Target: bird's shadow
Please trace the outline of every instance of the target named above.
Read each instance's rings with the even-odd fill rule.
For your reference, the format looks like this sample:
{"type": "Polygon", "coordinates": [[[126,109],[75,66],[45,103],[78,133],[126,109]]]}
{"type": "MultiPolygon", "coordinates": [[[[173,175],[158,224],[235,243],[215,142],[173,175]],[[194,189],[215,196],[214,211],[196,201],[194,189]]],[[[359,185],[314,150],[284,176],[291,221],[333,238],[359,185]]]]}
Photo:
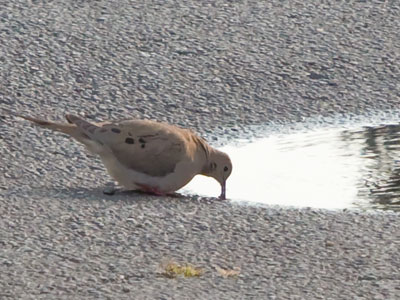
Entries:
{"type": "Polygon", "coordinates": [[[218,201],[218,198],[205,198],[194,195],[185,195],[178,193],[169,194],[164,196],[156,195],[136,190],[130,190],[116,189],[116,191],[112,193],[105,193],[105,186],[100,187],[60,187],[62,188],[54,187],[35,187],[29,190],[29,193],[33,196],[63,199],[84,199],[87,201],[108,201],[117,202],[121,201],[126,202],[144,202],[164,200],[177,201],[183,202],[192,201],[195,199],[203,202],[209,202],[218,201]]]}

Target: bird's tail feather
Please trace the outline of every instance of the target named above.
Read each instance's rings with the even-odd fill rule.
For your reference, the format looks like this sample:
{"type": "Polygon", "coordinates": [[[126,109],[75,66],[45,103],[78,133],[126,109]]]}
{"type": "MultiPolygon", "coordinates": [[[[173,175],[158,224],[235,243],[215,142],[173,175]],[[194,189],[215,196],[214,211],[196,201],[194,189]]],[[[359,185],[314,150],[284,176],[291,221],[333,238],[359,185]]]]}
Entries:
{"type": "Polygon", "coordinates": [[[17,116],[26,120],[30,121],[34,124],[38,126],[50,129],[54,131],[56,131],[64,133],[72,136],[76,135],[77,131],[77,126],[74,124],[62,123],[58,123],[54,122],[26,116],[15,114],[17,116]]]}

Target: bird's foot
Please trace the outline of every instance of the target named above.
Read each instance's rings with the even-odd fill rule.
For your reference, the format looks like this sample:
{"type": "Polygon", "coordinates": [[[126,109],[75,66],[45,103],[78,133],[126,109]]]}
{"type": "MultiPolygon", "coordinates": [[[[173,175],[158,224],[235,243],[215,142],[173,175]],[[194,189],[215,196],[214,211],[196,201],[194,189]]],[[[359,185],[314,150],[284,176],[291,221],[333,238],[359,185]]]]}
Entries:
{"type": "Polygon", "coordinates": [[[162,191],[156,187],[150,186],[143,184],[135,183],[140,189],[142,191],[149,194],[157,196],[166,196],[169,194],[162,191]]]}

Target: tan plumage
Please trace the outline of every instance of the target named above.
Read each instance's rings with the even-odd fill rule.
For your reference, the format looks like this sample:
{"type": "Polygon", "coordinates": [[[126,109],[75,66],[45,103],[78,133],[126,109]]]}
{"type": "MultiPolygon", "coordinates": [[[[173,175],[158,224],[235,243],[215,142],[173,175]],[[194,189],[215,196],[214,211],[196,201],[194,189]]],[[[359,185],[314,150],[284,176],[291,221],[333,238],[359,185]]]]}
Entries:
{"type": "Polygon", "coordinates": [[[110,175],[123,186],[130,190],[141,190],[161,195],[174,192],[188,183],[196,174],[214,177],[221,185],[222,190],[220,198],[225,198],[225,188],[226,180],[230,175],[232,168],[231,162],[228,155],[211,147],[201,138],[191,131],[173,125],[147,120],[129,120],[114,122],[90,123],[77,116],[67,115],[66,117],[69,123],[56,123],[25,116],[19,116],[40,126],[69,135],[86,146],[90,152],[99,155],[110,175]]]}

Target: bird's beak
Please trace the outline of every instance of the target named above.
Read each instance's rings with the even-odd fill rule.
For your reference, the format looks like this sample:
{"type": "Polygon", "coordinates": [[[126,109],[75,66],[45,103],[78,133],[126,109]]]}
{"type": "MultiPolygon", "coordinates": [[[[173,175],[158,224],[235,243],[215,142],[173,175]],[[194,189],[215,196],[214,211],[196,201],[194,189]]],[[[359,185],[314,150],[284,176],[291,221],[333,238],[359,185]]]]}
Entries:
{"type": "Polygon", "coordinates": [[[224,200],[226,200],[226,181],[224,181],[221,185],[221,196],[220,194],[219,199],[224,200]]]}

